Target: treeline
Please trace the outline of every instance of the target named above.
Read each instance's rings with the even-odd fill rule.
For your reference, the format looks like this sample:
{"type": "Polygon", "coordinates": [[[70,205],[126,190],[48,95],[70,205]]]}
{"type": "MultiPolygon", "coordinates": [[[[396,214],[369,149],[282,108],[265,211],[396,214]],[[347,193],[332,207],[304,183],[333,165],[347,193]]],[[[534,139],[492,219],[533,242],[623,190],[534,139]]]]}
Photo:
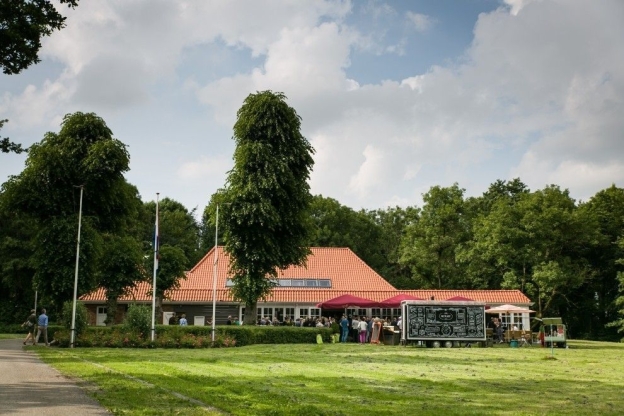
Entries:
{"type": "MultiPolygon", "coordinates": [[[[482,196],[466,198],[458,184],[448,187],[433,186],[423,197],[423,206],[356,211],[328,197],[312,196],[309,215],[310,247],[348,247],[398,289],[519,289],[529,296],[540,316],[563,316],[575,337],[618,340],[617,326],[624,327],[617,308],[624,309],[624,298],[619,290],[624,258],[624,189],[611,186],[584,202],[575,202],[566,191],[554,185],[532,192],[518,179],[494,182],[482,196]]],[[[0,322],[21,322],[33,304],[36,289],[41,304],[54,311],[73,295],[80,186],[84,186],[78,295],[102,286],[106,292],[110,317],[115,312],[117,299],[132,289],[137,281],[152,279],[155,201],[143,202],[136,187],[126,181],[124,174],[129,170],[129,155],[125,145],[114,138],[103,120],[94,114],[74,113],[65,117],[59,133],[49,133],[29,150],[25,170],[3,184],[0,193],[0,322]]],[[[197,221],[195,212],[168,198],[160,200],[160,263],[156,293],[159,301],[214,244],[215,212],[221,196],[217,191],[197,221]]],[[[221,206],[221,216],[227,216],[228,206],[221,206]]]]}
{"type": "Polygon", "coordinates": [[[464,197],[464,191],[456,184],[450,187],[433,186],[424,196],[422,208],[395,208],[355,211],[330,198],[314,197],[312,205],[313,236],[311,244],[318,246],[347,246],[398,289],[519,289],[531,299],[539,316],[562,316],[574,336],[610,340],[620,339],[616,330],[624,326],[617,309],[624,309],[624,277],[623,271],[624,247],[624,189],[613,186],[599,192],[588,201],[576,203],[567,192],[554,185],[532,192],[518,178],[510,181],[497,180],[481,197],[464,197]]]}

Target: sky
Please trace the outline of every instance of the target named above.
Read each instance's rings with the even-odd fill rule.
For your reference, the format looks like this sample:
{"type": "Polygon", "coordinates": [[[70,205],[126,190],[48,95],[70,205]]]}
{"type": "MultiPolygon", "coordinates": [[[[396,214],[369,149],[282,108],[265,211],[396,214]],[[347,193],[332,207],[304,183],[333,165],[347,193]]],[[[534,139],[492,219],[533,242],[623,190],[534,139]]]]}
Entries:
{"type": "MultiPolygon", "coordinates": [[[[624,0],[423,0],[401,1],[363,0],[211,0],[104,0],[80,2],[76,9],[61,8],[68,26],[44,39],[39,63],[17,75],[0,75],[0,119],[10,119],[0,134],[27,146],[41,140],[47,131],[59,132],[63,115],[77,111],[94,112],[104,119],[117,138],[127,145],[132,159],[127,179],[137,187],[144,201],[167,196],[201,213],[215,191],[223,186],[234,161],[232,131],[237,111],[248,94],[266,90],[283,92],[302,119],[302,132],[315,149],[310,192],[330,197],[354,209],[422,205],[422,195],[433,186],[460,185],[468,196],[479,196],[494,182],[518,177],[534,191],[552,183],[569,190],[574,200],[585,201],[604,188],[624,185],[624,0]]],[[[0,182],[23,171],[26,155],[0,154],[0,182]]]]}

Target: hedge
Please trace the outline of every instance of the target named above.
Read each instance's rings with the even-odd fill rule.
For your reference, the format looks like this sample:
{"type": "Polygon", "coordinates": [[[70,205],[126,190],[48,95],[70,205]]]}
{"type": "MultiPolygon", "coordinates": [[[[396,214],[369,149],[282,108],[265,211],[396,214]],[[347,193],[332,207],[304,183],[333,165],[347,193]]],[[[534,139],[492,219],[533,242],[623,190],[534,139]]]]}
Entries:
{"type": "MultiPolygon", "coordinates": [[[[9,334],[27,334],[28,332],[27,328],[20,325],[22,324],[10,324],[8,325],[0,325],[0,333],[9,334]]],[[[50,339],[52,335],[56,331],[63,329],[64,327],[60,325],[48,325],[48,335],[50,339]]]]}
{"type": "MultiPolygon", "coordinates": [[[[153,348],[157,347],[168,348],[203,348],[212,346],[211,335],[211,327],[203,326],[174,326],[160,325],[156,327],[156,342],[151,342],[149,334],[141,336],[128,331],[121,325],[116,325],[112,327],[88,327],[83,335],[76,338],[76,346],[83,347],[126,347],[153,348]]],[[[316,343],[318,333],[322,336],[323,342],[330,342],[332,332],[331,328],[308,328],[257,326],[217,326],[215,337],[215,347],[222,347],[243,346],[257,344],[287,344],[316,343]]],[[[69,346],[70,333],[68,329],[56,328],[60,330],[53,334],[58,346],[65,347],[69,346]]]]}

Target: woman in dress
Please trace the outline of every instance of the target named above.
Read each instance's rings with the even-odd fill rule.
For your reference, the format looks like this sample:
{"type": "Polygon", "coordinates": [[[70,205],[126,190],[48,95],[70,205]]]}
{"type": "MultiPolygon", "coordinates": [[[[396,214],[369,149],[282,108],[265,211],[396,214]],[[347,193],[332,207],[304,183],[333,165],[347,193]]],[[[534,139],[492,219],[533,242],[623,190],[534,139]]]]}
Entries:
{"type": "Polygon", "coordinates": [[[31,340],[34,346],[35,340],[34,334],[35,324],[37,320],[36,314],[36,310],[32,309],[30,314],[27,319],[22,325],[22,327],[26,327],[28,331],[27,337],[23,340],[23,345],[26,345],[29,340],[31,340]]]}
{"type": "Polygon", "coordinates": [[[378,318],[374,318],[373,323],[373,328],[371,336],[371,344],[379,344],[379,337],[381,332],[382,324],[380,319],[378,318]]]}

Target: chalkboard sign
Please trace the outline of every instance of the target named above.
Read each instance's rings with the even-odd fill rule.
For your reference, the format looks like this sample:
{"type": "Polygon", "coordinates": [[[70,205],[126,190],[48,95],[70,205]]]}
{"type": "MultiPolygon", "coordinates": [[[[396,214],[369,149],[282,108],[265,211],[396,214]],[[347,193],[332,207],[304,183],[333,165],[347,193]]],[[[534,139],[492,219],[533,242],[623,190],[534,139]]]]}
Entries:
{"type": "Polygon", "coordinates": [[[485,316],[485,308],[483,304],[472,305],[464,303],[460,304],[446,302],[442,304],[404,304],[406,339],[411,340],[431,340],[484,341],[486,337],[485,316]]]}

